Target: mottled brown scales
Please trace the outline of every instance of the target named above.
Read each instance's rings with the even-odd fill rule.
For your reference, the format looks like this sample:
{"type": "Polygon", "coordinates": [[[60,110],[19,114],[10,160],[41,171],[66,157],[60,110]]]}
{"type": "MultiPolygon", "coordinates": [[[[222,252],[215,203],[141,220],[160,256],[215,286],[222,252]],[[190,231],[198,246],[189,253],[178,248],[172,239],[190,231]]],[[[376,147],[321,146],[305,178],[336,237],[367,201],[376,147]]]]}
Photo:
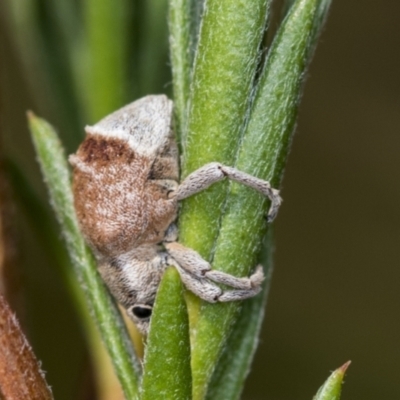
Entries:
{"type": "Polygon", "coordinates": [[[78,150],[77,156],[82,157],[82,161],[89,163],[95,162],[99,166],[111,161],[119,160],[119,162],[130,164],[134,159],[135,153],[129,148],[128,144],[119,139],[105,139],[97,135],[88,135],[78,150]]]}
{"type": "Polygon", "coordinates": [[[177,167],[175,161],[165,157],[159,162],[137,154],[125,143],[120,139],[106,138],[96,135],[89,134],[78,150],[75,157],[90,168],[83,170],[78,166],[74,171],[73,186],[76,212],[84,235],[89,243],[100,253],[109,256],[115,256],[144,244],[161,242],[168,227],[175,218],[177,205],[176,201],[168,199],[168,188],[161,184],[148,178],[154,164],[161,166],[157,171],[156,178],[163,179],[163,165],[167,173],[167,178],[177,175],[177,167]]]}

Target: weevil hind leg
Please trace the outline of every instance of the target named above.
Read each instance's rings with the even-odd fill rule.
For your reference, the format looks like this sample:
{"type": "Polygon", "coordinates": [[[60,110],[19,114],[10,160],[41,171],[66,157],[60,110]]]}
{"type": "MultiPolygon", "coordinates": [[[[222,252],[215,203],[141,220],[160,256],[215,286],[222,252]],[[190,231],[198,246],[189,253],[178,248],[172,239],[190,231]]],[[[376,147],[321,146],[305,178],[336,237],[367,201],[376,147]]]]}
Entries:
{"type": "Polygon", "coordinates": [[[181,277],[183,283],[188,290],[195,294],[202,299],[208,302],[213,303],[217,302],[223,293],[222,289],[213,283],[209,281],[205,278],[199,278],[195,276],[182,267],[176,262],[174,265],[178,271],[181,277]]]}
{"type": "Polygon", "coordinates": [[[261,286],[259,286],[251,289],[245,290],[232,290],[223,292],[219,298],[218,299],[219,302],[225,302],[238,301],[248,299],[253,297],[257,295],[262,290],[261,286]]]}
{"type": "Polygon", "coordinates": [[[271,200],[271,206],[268,213],[268,221],[272,222],[275,217],[282,202],[282,200],[277,189],[272,188],[271,184],[267,181],[260,179],[231,167],[225,166],[217,162],[213,162],[205,165],[187,176],[177,189],[176,196],[177,200],[181,200],[191,196],[201,191],[206,189],[213,184],[224,179],[225,177],[252,188],[263,194],[271,200]]]}
{"type": "Polygon", "coordinates": [[[243,290],[249,290],[260,286],[264,279],[263,269],[261,265],[258,265],[254,273],[250,277],[240,278],[234,276],[220,271],[210,269],[205,275],[208,279],[214,282],[226,285],[236,289],[243,290]]]}
{"type": "Polygon", "coordinates": [[[249,289],[236,289],[224,291],[213,282],[206,278],[199,278],[190,273],[179,265],[175,264],[176,267],[186,288],[202,299],[210,303],[238,301],[247,299],[253,297],[259,293],[262,289],[261,285],[258,285],[249,289]]]}
{"type": "Polygon", "coordinates": [[[224,302],[240,300],[252,297],[259,293],[261,289],[261,284],[264,279],[262,266],[259,265],[254,273],[249,277],[239,278],[221,271],[217,271],[212,269],[209,263],[204,260],[198,253],[175,242],[165,244],[166,249],[176,263],[174,263],[180,274],[183,282],[188,289],[204,300],[211,302],[224,302]],[[214,283],[223,284],[235,289],[224,291],[214,283]]]}

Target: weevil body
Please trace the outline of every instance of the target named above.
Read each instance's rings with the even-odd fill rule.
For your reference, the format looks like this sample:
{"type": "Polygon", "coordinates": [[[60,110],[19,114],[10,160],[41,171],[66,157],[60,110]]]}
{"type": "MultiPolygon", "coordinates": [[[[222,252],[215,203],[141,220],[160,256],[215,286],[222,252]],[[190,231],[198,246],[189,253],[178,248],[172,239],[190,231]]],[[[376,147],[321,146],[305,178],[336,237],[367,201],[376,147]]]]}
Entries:
{"type": "Polygon", "coordinates": [[[147,333],[152,309],[159,283],[166,267],[171,264],[177,268],[186,287],[208,302],[241,300],[256,295],[260,290],[263,274],[261,266],[248,278],[238,278],[222,272],[212,270],[210,265],[196,252],[177,243],[177,230],[174,224],[177,214],[179,201],[194,194],[227,177],[258,190],[272,200],[268,216],[271,221],[275,217],[281,201],[278,191],[272,188],[269,183],[232,168],[211,162],[190,175],[179,185],[179,156],[172,126],[172,116],[173,102],[163,95],[156,95],[142,98],[109,115],[93,126],[86,127],[87,136],[76,153],[69,158],[74,170],[73,187],[75,208],[83,235],[95,253],[102,277],[112,293],[143,333],[147,333]],[[234,289],[225,292],[214,283],[222,283],[234,289]]]}

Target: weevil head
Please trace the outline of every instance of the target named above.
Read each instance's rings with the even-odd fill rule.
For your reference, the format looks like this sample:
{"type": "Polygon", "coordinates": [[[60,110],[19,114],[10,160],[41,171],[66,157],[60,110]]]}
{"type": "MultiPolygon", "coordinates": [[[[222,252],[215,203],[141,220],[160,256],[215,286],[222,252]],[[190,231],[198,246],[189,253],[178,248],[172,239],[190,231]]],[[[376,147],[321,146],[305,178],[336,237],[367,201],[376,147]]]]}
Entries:
{"type": "Polygon", "coordinates": [[[103,260],[99,266],[99,271],[104,281],[115,298],[123,307],[128,315],[133,321],[142,334],[147,334],[148,332],[152,311],[158,287],[164,270],[166,266],[163,254],[158,252],[157,246],[143,246],[135,250],[134,254],[128,254],[109,260],[103,260]]]}
{"type": "Polygon", "coordinates": [[[137,328],[143,335],[147,335],[149,330],[150,323],[150,319],[152,312],[153,306],[145,304],[135,304],[126,310],[128,315],[132,320],[135,324],[137,328]]]}

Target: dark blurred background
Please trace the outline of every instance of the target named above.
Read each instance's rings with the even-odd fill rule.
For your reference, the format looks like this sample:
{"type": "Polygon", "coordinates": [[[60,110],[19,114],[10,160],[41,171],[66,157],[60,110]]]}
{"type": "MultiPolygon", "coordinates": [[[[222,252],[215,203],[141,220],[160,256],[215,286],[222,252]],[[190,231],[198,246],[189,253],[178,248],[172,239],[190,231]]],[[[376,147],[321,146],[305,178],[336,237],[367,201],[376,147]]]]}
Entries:
{"type": "MultiPolygon", "coordinates": [[[[400,2],[363,2],[333,0],[332,9],[308,74],[297,130],[283,184],[283,203],[276,225],[276,244],[275,269],[261,341],[243,398],[249,400],[268,399],[279,400],[310,399],[331,371],[351,359],[342,399],[400,399],[400,289],[400,178],[400,73],[400,2]]],[[[18,207],[15,214],[19,259],[28,291],[24,297],[25,325],[37,327],[30,330],[30,339],[58,399],[71,399],[78,381],[85,372],[85,354],[79,325],[61,283],[61,276],[43,252],[37,237],[22,210],[18,207]]],[[[18,163],[44,200],[45,194],[26,126],[25,110],[35,108],[11,40],[2,27],[2,142],[3,152],[18,163]]]]}
{"type": "Polygon", "coordinates": [[[251,375],[246,385],[246,399],[271,399],[278,400],[311,399],[316,388],[332,370],[348,360],[352,360],[343,390],[342,399],[400,399],[400,208],[400,31],[399,26],[400,2],[385,2],[333,0],[331,12],[308,75],[296,133],[283,184],[283,204],[276,226],[276,247],[275,268],[261,341],[251,375]]]}

